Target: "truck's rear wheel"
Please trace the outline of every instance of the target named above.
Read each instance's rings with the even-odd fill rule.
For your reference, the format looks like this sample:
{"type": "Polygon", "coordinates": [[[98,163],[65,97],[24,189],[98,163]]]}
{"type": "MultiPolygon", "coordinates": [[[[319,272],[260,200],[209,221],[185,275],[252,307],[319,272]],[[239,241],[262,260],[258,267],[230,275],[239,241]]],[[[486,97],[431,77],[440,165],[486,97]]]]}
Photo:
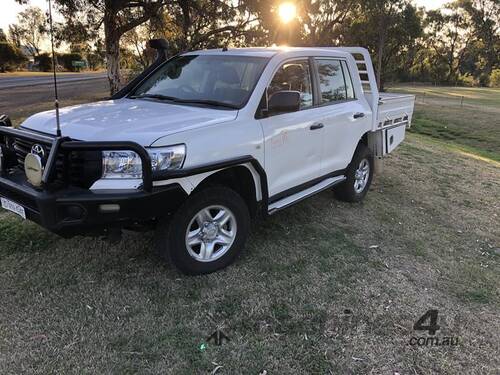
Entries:
{"type": "Polygon", "coordinates": [[[233,190],[223,187],[210,187],[191,196],[169,220],[162,220],[159,224],[156,231],[156,244],[159,254],[170,261],[183,272],[191,275],[209,273],[224,268],[234,261],[243,248],[249,231],[250,217],[248,209],[243,199],[233,190]]]}
{"type": "Polygon", "coordinates": [[[358,202],[363,200],[368,191],[372,181],[374,168],[373,156],[368,147],[363,144],[359,144],[356,150],[352,160],[346,171],[346,180],[335,188],[335,193],[338,199],[349,202],[358,202]]]}

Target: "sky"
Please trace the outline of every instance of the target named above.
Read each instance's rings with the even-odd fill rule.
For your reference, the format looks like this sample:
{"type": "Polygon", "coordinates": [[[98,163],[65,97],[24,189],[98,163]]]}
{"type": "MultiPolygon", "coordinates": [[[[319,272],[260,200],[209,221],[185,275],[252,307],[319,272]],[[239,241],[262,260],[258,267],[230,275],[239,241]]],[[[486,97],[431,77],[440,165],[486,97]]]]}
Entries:
{"type": "MultiPolygon", "coordinates": [[[[8,31],[8,25],[16,22],[17,18],[17,13],[23,10],[28,6],[19,5],[15,0],[0,0],[1,4],[0,9],[0,26],[4,31],[8,31]]],[[[48,9],[48,0],[30,0],[30,5],[37,6],[44,10],[44,11],[48,9]]]]}
{"type": "MultiPolygon", "coordinates": [[[[8,25],[16,22],[17,13],[21,11],[27,7],[20,5],[14,0],[0,0],[1,4],[0,19],[0,28],[4,29],[4,31],[8,31],[8,25]]],[[[444,4],[450,0],[413,0],[419,6],[424,6],[428,9],[435,9],[440,7],[444,4]]],[[[48,4],[48,0],[30,0],[30,5],[37,6],[44,10],[47,10],[48,4]]]]}

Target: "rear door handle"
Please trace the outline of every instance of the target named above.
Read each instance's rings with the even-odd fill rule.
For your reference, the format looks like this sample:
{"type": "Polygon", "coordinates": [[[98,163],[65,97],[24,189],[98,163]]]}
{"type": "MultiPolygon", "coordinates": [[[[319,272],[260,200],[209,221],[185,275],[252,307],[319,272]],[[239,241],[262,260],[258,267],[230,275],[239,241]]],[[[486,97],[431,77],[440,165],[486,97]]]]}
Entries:
{"type": "Polygon", "coordinates": [[[310,130],[316,130],[320,129],[324,127],[324,124],[322,123],[316,123],[310,126],[310,130]]]}
{"type": "Polygon", "coordinates": [[[356,112],[353,116],[354,119],[363,118],[365,115],[365,113],[359,112],[357,114],[356,112]]]}

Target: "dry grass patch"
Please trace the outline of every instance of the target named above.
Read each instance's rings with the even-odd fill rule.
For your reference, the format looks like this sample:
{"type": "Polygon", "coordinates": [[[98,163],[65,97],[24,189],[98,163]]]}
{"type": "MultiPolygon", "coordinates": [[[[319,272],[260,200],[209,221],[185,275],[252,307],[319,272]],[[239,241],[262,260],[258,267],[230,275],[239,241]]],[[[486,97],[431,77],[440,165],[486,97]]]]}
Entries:
{"type": "MultiPolygon", "coordinates": [[[[352,205],[335,201],[330,190],[256,224],[246,252],[235,265],[219,273],[201,277],[184,277],[150,251],[152,239],[150,234],[127,234],[121,244],[112,246],[95,239],[81,238],[62,240],[3,211],[0,216],[0,373],[168,373],[177,374],[210,373],[221,364],[217,374],[258,374],[265,368],[269,373],[416,374],[497,374],[500,363],[498,357],[500,322],[499,310],[500,208],[499,126],[496,113],[466,110],[460,112],[442,105],[418,106],[413,131],[434,137],[410,134],[404,144],[387,160],[364,203],[352,205]],[[414,322],[430,308],[439,309],[439,336],[459,337],[458,347],[420,347],[408,345],[410,338],[428,333],[412,331],[414,322]],[[221,346],[199,347],[219,326],[232,340],[221,346]]],[[[51,107],[42,90],[29,97],[23,90],[3,102],[15,111],[17,120],[35,111],[29,101],[39,100],[38,109],[51,107]],[[15,107],[8,102],[28,101],[15,107]]],[[[104,95],[105,90],[95,82],[66,97],[77,102],[104,95]]]]}
{"type": "Polygon", "coordinates": [[[128,234],[120,245],[111,246],[92,239],[60,240],[10,216],[2,216],[3,233],[0,239],[0,373],[30,372],[35,373],[208,373],[221,364],[220,374],[244,373],[257,374],[264,368],[270,373],[444,373],[493,374],[498,370],[499,286],[498,281],[500,237],[498,211],[500,186],[499,167],[449,150],[422,137],[410,136],[404,146],[385,162],[384,173],[377,178],[364,204],[351,205],[335,201],[329,191],[256,224],[245,254],[232,268],[204,277],[183,277],[150,252],[151,235],[128,234]],[[459,347],[415,347],[408,345],[414,321],[430,308],[439,309],[439,336],[459,336],[459,347]],[[232,341],[200,351],[200,346],[219,325],[232,341]]]}

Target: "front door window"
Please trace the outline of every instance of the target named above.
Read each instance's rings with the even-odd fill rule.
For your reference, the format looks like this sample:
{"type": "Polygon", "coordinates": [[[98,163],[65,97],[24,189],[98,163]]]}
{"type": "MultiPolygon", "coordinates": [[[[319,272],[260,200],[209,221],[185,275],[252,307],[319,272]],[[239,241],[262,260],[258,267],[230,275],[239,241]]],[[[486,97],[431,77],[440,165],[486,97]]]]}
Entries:
{"type": "Polygon", "coordinates": [[[300,109],[306,109],[313,106],[313,98],[312,89],[310,68],[308,60],[297,60],[284,63],[276,73],[267,90],[268,99],[274,94],[280,91],[297,91],[300,93],[301,103],[300,109]]]}

